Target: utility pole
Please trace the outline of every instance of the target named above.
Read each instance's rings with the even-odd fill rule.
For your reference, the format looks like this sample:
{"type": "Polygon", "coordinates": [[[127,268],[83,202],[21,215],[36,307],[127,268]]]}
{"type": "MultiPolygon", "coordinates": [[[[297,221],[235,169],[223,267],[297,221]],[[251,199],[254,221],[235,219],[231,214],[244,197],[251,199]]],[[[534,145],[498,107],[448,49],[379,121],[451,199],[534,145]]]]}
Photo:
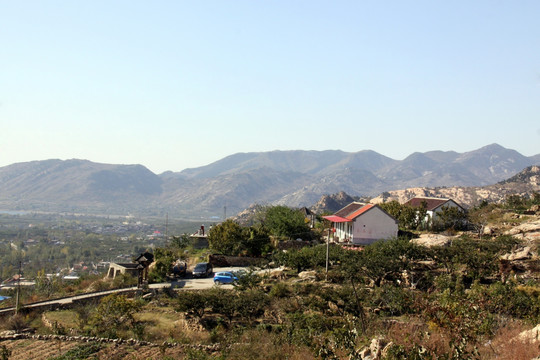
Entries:
{"type": "Polygon", "coordinates": [[[167,211],[166,215],[165,236],[166,240],[168,240],[168,213],[167,211]]]}
{"type": "Polygon", "coordinates": [[[326,245],[326,271],[325,280],[327,283],[328,279],[328,274],[329,256],[329,243],[331,231],[331,227],[330,229],[329,227],[328,234],[326,245]]]}
{"type": "Polygon", "coordinates": [[[16,299],[15,312],[16,316],[18,314],[20,298],[20,288],[21,276],[22,260],[19,260],[18,279],[18,283],[17,288],[16,299]]]}

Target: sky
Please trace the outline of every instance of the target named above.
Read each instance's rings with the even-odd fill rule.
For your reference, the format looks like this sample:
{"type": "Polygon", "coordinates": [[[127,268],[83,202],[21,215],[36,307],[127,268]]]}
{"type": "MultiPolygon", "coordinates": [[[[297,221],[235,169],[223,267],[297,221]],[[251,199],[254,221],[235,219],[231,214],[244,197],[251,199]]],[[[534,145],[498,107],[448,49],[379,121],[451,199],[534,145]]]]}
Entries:
{"type": "Polygon", "coordinates": [[[349,152],[372,150],[399,161],[415,152],[437,150],[467,152],[495,143],[529,156],[540,154],[540,1],[528,1],[421,1],[316,0],[234,1],[178,0],[170,1],[104,0],[80,1],[54,0],[0,1],[0,166],[35,160],[74,158],[113,164],[142,164],[156,173],[203,166],[235,153],[281,150],[341,150],[349,152]]]}

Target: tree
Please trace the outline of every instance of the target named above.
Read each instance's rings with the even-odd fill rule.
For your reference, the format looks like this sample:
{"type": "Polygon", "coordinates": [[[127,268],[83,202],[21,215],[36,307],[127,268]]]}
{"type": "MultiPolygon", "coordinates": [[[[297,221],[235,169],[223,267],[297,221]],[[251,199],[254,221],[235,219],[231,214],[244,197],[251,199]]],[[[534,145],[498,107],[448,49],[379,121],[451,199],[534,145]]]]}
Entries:
{"type": "Polygon", "coordinates": [[[410,230],[414,230],[420,227],[425,226],[427,211],[425,202],[422,203],[422,206],[415,207],[399,204],[396,200],[381,204],[380,203],[381,208],[387,212],[391,216],[398,220],[400,228],[410,230]]]}
{"type": "Polygon", "coordinates": [[[135,321],[133,315],[142,308],[141,302],[133,301],[128,299],[125,295],[112,294],[103,298],[91,318],[90,323],[93,327],[93,332],[100,335],[104,335],[110,337],[117,337],[118,330],[127,329],[135,325],[135,321]]]}
{"type": "Polygon", "coordinates": [[[394,200],[391,201],[379,204],[380,207],[390,215],[399,221],[402,212],[403,206],[398,201],[394,200]]]}
{"type": "Polygon", "coordinates": [[[410,242],[409,240],[401,238],[398,238],[389,240],[379,241],[365,247],[363,251],[355,253],[344,259],[343,270],[347,277],[354,276],[366,277],[372,281],[376,287],[380,286],[383,280],[395,281],[399,279],[403,271],[409,269],[415,260],[424,259],[427,255],[426,251],[421,247],[410,242]]]}
{"type": "Polygon", "coordinates": [[[239,255],[243,249],[244,232],[242,227],[237,223],[229,219],[222,223],[213,227],[208,234],[209,247],[213,250],[226,255],[239,255]]]}
{"type": "Polygon", "coordinates": [[[196,316],[200,321],[205,314],[207,309],[210,305],[210,294],[206,291],[185,291],[182,295],[178,297],[177,310],[196,316]]]}
{"type": "Polygon", "coordinates": [[[262,225],[268,229],[272,235],[280,237],[301,238],[307,239],[311,238],[311,231],[307,222],[304,216],[300,211],[284,206],[274,206],[266,208],[262,221],[262,225]]]}
{"type": "Polygon", "coordinates": [[[47,276],[44,269],[38,271],[38,273],[35,279],[35,286],[36,292],[40,294],[45,296],[46,298],[50,298],[54,294],[60,290],[62,286],[60,277],[54,275],[50,277],[47,276]]]}
{"type": "Polygon", "coordinates": [[[158,282],[162,282],[167,280],[167,276],[172,272],[172,264],[177,260],[178,256],[176,252],[170,249],[164,248],[156,248],[154,251],[154,257],[155,265],[151,271],[150,276],[152,280],[158,282]]]}
{"type": "Polygon", "coordinates": [[[437,212],[434,217],[432,225],[434,229],[439,230],[443,230],[451,228],[454,229],[461,229],[465,227],[467,223],[467,214],[459,208],[451,206],[443,206],[440,212],[437,212]]]}
{"type": "Polygon", "coordinates": [[[172,238],[170,244],[173,248],[180,249],[185,249],[190,243],[190,239],[188,234],[183,234],[179,236],[172,236],[172,238]]]}
{"type": "Polygon", "coordinates": [[[271,250],[271,243],[269,235],[267,229],[261,226],[253,226],[244,229],[244,236],[242,240],[242,244],[247,255],[252,256],[259,256],[271,250]]]}

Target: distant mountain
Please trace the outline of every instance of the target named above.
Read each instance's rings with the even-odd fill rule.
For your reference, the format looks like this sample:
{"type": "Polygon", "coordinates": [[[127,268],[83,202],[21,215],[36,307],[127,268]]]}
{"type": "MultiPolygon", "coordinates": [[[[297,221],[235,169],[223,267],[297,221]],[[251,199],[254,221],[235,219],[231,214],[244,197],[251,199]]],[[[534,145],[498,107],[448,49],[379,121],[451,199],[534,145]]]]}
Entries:
{"type": "Polygon", "coordinates": [[[221,217],[225,211],[232,215],[254,204],[281,204],[298,207],[313,205],[323,195],[344,192],[354,197],[374,196],[397,189],[427,187],[431,188],[455,186],[470,187],[494,184],[509,178],[529,166],[540,164],[540,154],[528,158],[515,151],[493,144],[474,151],[464,153],[436,151],[412,154],[404,160],[398,161],[369,150],[350,153],[337,150],[319,151],[277,151],[234,154],[206,166],[157,175],[140,165],[122,165],[100,164],[84,160],[48,160],[14,164],[0,168],[0,209],[82,212],[113,214],[134,214],[162,216],[166,213],[180,217],[221,217]]]}

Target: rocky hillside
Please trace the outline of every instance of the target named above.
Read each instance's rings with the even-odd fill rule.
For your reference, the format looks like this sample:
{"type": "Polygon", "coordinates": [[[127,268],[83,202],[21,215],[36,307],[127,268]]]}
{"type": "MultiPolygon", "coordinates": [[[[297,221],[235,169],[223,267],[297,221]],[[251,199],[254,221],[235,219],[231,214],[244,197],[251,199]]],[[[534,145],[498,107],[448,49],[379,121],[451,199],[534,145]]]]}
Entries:
{"type": "Polygon", "coordinates": [[[451,198],[466,207],[470,207],[478,204],[484,200],[491,202],[502,202],[509,195],[515,194],[522,196],[528,196],[535,192],[540,192],[540,166],[530,166],[508,179],[495,184],[482,187],[450,187],[422,188],[418,187],[385,192],[370,201],[374,203],[379,203],[394,200],[403,203],[412,197],[421,196],[451,198]]]}

